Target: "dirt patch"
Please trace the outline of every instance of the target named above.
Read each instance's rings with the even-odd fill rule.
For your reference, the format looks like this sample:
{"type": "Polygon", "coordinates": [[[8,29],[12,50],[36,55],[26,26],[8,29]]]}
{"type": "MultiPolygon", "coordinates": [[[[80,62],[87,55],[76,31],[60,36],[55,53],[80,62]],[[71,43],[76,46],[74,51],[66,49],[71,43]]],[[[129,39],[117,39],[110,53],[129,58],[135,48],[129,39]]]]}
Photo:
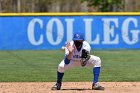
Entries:
{"type": "Polygon", "coordinates": [[[6,82],[8,83],[1,82],[0,85],[0,93],[140,93],[140,82],[101,82],[100,84],[105,87],[105,90],[103,91],[95,90],[91,90],[91,82],[63,82],[62,89],[58,91],[59,90],[53,90],[52,92],[51,88],[54,84],[54,82],[6,82]]]}

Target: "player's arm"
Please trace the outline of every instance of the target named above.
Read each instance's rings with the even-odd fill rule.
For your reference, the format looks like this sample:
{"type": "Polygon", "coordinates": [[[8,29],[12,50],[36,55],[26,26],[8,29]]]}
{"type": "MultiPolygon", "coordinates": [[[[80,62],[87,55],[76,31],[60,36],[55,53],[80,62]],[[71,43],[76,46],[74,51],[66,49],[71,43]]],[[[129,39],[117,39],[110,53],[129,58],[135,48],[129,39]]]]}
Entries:
{"type": "Polygon", "coordinates": [[[69,42],[66,46],[69,52],[67,56],[68,60],[70,60],[72,56],[72,54],[73,48],[70,44],[69,42]]]}
{"type": "Polygon", "coordinates": [[[70,60],[71,60],[73,48],[70,44],[71,43],[67,43],[65,50],[65,56],[64,60],[65,64],[69,64],[70,60]]]}
{"type": "Polygon", "coordinates": [[[84,49],[90,53],[91,49],[91,48],[88,42],[85,41],[85,44],[84,49]]]}

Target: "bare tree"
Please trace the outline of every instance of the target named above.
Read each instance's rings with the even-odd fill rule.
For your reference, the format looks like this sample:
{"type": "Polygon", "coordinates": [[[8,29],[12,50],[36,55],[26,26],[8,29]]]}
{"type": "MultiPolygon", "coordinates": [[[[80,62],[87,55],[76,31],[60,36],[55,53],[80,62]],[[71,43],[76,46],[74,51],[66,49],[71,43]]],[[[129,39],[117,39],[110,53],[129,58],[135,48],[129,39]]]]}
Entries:
{"type": "Polygon", "coordinates": [[[2,12],[1,1],[1,0],[0,1],[0,12],[2,12]]]}
{"type": "Polygon", "coordinates": [[[32,1],[31,4],[31,12],[34,12],[35,8],[35,0],[30,0],[32,1]]]}
{"type": "Polygon", "coordinates": [[[125,11],[130,12],[135,11],[136,12],[140,11],[140,1],[138,0],[125,0],[125,11]]]}
{"type": "Polygon", "coordinates": [[[15,12],[17,12],[17,0],[12,0],[13,5],[13,9],[11,9],[15,12]]]}
{"type": "Polygon", "coordinates": [[[21,0],[17,0],[17,12],[21,12],[21,0]]]}

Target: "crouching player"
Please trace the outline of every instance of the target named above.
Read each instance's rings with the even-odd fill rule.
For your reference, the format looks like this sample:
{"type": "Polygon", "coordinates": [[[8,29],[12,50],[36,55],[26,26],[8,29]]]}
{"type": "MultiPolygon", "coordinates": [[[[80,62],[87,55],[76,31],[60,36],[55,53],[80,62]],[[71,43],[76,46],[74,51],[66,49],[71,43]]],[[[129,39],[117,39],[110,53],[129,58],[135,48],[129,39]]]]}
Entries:
{"type": "Polygon", "coordinates": [[[60,90],[61,88],[62,83],[62,79],[64,75],[64,71],[71,68],[76,67],[81,67],[79,66],[87,67],[91,67],[92,65],[93,69],[93,76],[94,76],[92,85],[92,89],[97,90],[102,90],[105,88],[101,86],[100,86],[98,82],[99,74],[100,74],[101,60],[99,57],[92,55],[90,55],[90,52],[91,48],[88,42],[84,41],[84,38],[82,34],[81,33],[78,33],[74,34],[73,40],[66,45],[65,52],[65,57],[60,63],[58,66],[57,75],[57,80],[56,84],[52,87],[52,90],[60,90]]]}

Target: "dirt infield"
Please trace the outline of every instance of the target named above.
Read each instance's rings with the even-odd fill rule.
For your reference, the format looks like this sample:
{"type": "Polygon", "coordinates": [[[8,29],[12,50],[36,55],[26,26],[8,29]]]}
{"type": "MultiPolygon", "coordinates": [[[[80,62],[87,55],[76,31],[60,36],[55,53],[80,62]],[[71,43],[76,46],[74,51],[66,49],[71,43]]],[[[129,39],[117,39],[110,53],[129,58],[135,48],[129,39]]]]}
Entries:
{"type": "Polygon", "coordinates": [[[63,90],[53,90],[52,92],[51,88],[54,84],[54,82],[10,82],[12,83],[8,82],[7,83],[1,82],[0,85],[0,93],[140,93],[140,82],[101,82],[100,84],[105,87],[105,90],[103,91],[95,90],[91,90],[91,82],[63,82],[62,89],[63,90]]]}

